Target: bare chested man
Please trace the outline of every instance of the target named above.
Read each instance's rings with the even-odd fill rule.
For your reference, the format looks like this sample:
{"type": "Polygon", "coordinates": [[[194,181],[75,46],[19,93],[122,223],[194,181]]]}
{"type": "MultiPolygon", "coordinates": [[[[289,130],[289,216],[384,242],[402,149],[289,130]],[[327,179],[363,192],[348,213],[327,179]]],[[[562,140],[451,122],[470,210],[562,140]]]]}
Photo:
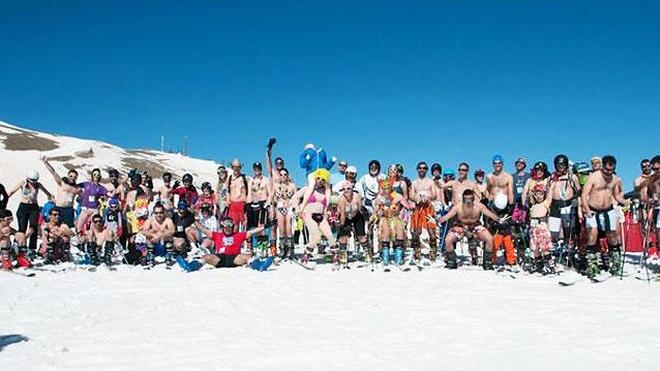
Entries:
{"type": "Polygon", "coordinates": [[[466,162],[461,162],[458,167],[458,178],[450,181],[446,183],[444,183],[444,187],[451,187],[452,191],[452,204],[454,205],[458,204],[462,202],[462,195],[464,191],[468,189],[472,190],[477,198],[477,201],[480,201],[483,196],[482,195],[481,190],[476,183],[468,179],[469,170],[469,166],[466,162]]]}
{"type": "Polygon", "coordinates": [[[166,246],[173,244],[173,238],[175,231],[175,227],[173,221],[167,214],[163,206],[158,203],[153,209],[152,217],[145,222],[139,232],[147,239],[147,253],[145,257],[143,254],[142,265],[154,266],[154,257],[153,253],[156,244],[162,244],[166,246]]]}
{"type": "Polygon", "coordinates": [[[234,233],[238,231],[241,224],[243,224],[245,219],[245,209],[248,192],[248,182],[246,176],[241,173],[242,163],[237,159],[232,160],[232,173],[229,177],[227,182],[229,191],[228,192],[229,205],[228,210],[228,216],[233,222],[234,233]]]}
{"type": "Polygon", "coordinates": [[[60,211],[60,220],[70,228],[74,228],[74,220],[75,216],[74,209],[74,202],[77,196],[82,193],[82,189],[77,185],[78,173],[75,169],[68,170],[67,177],[60,177],[52,166],[48,161],[48,160],[44,155],[41,160],[52,176],[57,186],[56,196],[55,197],[55,207],[60,211]]]}
{"type": "Polygon", "coordinates": [[[656,155],[651,161],[652,170],[653,172],[649,180],[649,184],[647,188],[647,202],[652,209],[652,216],[649,218],[652,222],[651,226],[655,233],[656,249],[657,251],[657,245],[660,240],[660,155],[656,155]]]}
{"type": "Polygon", "coordinates": [[[275,184],[279,183],[280,180],[279,173],[285,167],[284,160],[280,157],[275,158],[275,166],[273,169],[272,154],[272,147],[276,142],[276,138],[271,138],[267,146],[266,157],[267,176],[270,177],[275,184]]]}
{"type": "Polygon", "coordinates": [[[491,206],[499,211],[504,211],[511,207],[515,201],[514,194],[513,176],[503,170],[503,158],[499,155],[494,155],[492,162],[494,171],[487,176],[487,191],[490,196],[491,206]]]}
{"type": "MultiPolygon", "coordinates": [[[[253,176],[248,183],[249,187],[247,197],[248,204],[246,209],[247,225],[247,230],[265,226],[268,219],[275,216],[269,214],[272,209],[271,198],[270,180],[263,175],[262,163],[256,162],[253,165],[253,176]]],[[[261,243],[268,243],[268,237],[261,233],[255,238],[261,243]]],[[[252,246],[251,238],[247,241],[248,249],[252,246]]]]}
{"type": "Polygon", "coordinates": [[[112,256],[116,239],[116,236],[113,229],[106,227],[102,216],[98,214],[92,215],[92,224],[90,228],[87,232],[86,241],[87,241],[86,250],[90,257],[92,265],[99,265],[99,253],[102,248],[103,262],[108,266],[112,265],[112,256]]]}
{"type": "Polygon", "coordinates": [[[42,226],[42,247],[41,252],[45,257],[47,263],[54,263],[58,261],[70,261],[70,256],[69,243],[71,238],[74,234],[72,230],[65,224],[61,223],[59,219],[60,215],[59,211],[54,208],[49,211],[49,221],[42,226]]]}
{"type": "Polygon", "coordinates": [[[487,188],[488,187],[485,181],[485,171],[480,168],[474,171],[474,180],[477,187],[482,197],[480,202],[487,205],[489,197],[487,188]]]}
{"type": "Polygon", "coordinates": [[[455,243],[465,237],[470,238],[477,238],[484,243],[483,258],[483,270],[493,270],[492,256],[493,238],[490,232],[481,224],[480,220],[482,215],[499,222],[503,222],[505,218],[500,218],[481,203],[476,202],[476,196],[473,190],[465,189],[462,195],[462,202],[456,205],[444,216],[437,220],[439,224],[444,223],[455,217],[456,219],[455,224],[445,238],[446,256],[446,266],[450,269],[457,269],[457,263],[456,254],[454,250],[455,243]]]}
{"type": "Polygon", "coordinates": [[[126,200],[126,196],[129,187],[127,183],[129,178],[125,177],[121,178],[119,172],[115,169],[110,169],[108,172],[110,183],[106,185],[110,198],[115,198],[119,201],[120,205],[124,205],[126,200]]]}
{"type": "Polygon", "coordinates": [[[163,205],[166,210],[172,210],[174,207],[174,197],[173,190],[174,188],[171,183],[172,181],[172,174],[169,172],[165,172],[162,177],[163,184],[157,191],[159,201],[163,205]]]}
{"type": "Polygon", "coordinates": [[[429,235],[429,261],[436,262],[438,245],[435,217],[435,211],[432,203],[437,197],[437,189],[434,183],[433,179],[426,177],[429,167],[424,161],[417,164],[418,179],[413,180],[410,192],[410,198],[415,204],[415,208],[412,215],[410,225],[412,236],[411,244],[413,249],[413,258],[418,264],[421,258],[421,247],[420,236],[423,229],[426,229],[429,235]]]}
{"type": "Polygon", "coordinates": [[[617,233],[618,219],[618,211],[614,209],[613,200],[622,205],[629,205],[631,201],[624,199],[619,176],[614,174],[616,167],[616,160],[613,156],[607,155],[602,158],[603,166],[600,171],[593,172],[589,177],[583,191],[581,205],[585,216],[588,239],[586,250],[586,257],[588,264],[587,275],[594,276],[600,272],[597,256],[600,252],[598,241],[599,232],[605,234],[608,240],[608,256],[603,256],[604,264],[614,274],[618,274],[621,268],[621,244],[617,233]],[[612,264],[606,264],[609,256],[612,264]]]}
{"type": "Polygon", "coordinates": [[[548,192],[552,198],[550,210],[549,227],[553,242],[557,243],[560,237],[562,231],[564,244],[571,249],[575,246],[578,221],[577,222],[578,214],[577,206],[579,202],[578,197],[581,191],[578,177],[569,170],[569,161],[567,156],[560,154],[555,157],[554,162],[555,171],[551,178],[549,191],[548,192]]]}

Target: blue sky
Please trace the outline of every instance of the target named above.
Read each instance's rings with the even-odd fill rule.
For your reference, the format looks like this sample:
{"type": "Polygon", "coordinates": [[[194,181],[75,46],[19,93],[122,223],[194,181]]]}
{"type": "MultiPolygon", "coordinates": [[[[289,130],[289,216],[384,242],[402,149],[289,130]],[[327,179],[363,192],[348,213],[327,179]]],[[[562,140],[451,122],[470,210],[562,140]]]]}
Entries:
{"type": "Polygon", "coordinates": [[[639,171],[639,159],[657,154],[660,129],[660,3],[656,1],[609,2],[595,1],[342,1],[324,2],[302,1],[194,1],[99,2],[95,1],[4,1],[0,2],[0,82],[0,119],[33,129],[109,141],[122,146],[158,148],[161,134],[166,135],[166,146],[178,147],[186,135],[193,156],[225,161],[238,156],[246,163],[262,159],[267,137],[278,136],[277,154],[285,156],[294,174],[302,174],[295,162],[305,143],[312,142],[358,166],[361,173],[370,159],[377,158],[384,164],[402,161],[411,177],[416,161],[438,162],[453,169],[463,159],[475,167],[488,167],[493,153],[502,153],[510,168],[516,156],[551,162],[555,154],[563,151],[575,160],[586,160],[594,154],[614,153],[627,188],[639,171]]]}

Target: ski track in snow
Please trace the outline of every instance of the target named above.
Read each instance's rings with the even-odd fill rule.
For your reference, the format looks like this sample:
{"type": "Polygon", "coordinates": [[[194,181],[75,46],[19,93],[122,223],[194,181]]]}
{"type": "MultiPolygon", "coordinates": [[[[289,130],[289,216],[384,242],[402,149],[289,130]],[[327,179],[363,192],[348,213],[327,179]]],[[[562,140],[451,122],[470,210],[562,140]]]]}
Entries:
{"type": "Polygon", "coordinates": [[[159,267],[147,272],[138,267],[120,266],[116,273],[99,268],[97,272],[76,271],[61,273],[39,272],[32,278],[0,273],[0,285],[5,289],[0,299],[0,335],[19,334],[30,340],[5,346],[0,352],[0,370],[119,369],[216,369],[239,370],[283,369],[376,369],[527,370],[588,369],[601,370],[653,370],[660,359],[660,321],[654,311],[660,308],[659,287],[632,279],[612,279],[600,284],[580,283],[572,287],[560,288],[555,278],[520,276],[515,281],[490,272],[434,269],[406,272],[394,271],[387,273],[353,269],[332,272],[328,264],[311,273],[293,264],[284,263],[275,270],[261,274],[245,268],[217,270],[209,269],[189,274],[159,267]]]}

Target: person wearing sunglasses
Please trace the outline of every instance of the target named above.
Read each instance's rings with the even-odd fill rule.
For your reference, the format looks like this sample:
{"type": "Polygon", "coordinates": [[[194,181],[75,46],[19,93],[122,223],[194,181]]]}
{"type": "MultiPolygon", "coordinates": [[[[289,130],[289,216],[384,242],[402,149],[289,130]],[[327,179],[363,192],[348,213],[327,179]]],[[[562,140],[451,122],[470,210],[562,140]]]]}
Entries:
{"type": "MultiPolygon", "coordinates": [[[[380,247],[379,251],[383,267],[385,271],[389,270],[388,266],[391,255],[397,267],[403,265],[405,241],[406,235],[403,222],[400,216],[401,209],[403,208],[403,197],[398,193],[394,191],[389,180],[382,180],[379,185],[379,194],[374,201],[374,213],[373,217],[377,222],[380,247]],[[390,251],[391,246],[393,249],[393,257],[390,251]]],[[[416,257],[416,262],[419,263],[419,257],[416,257]]]]}
{"type": "Polygon", "coordinates": [[[168,240],[162,243],[165,247],[168,254],[166,257],[166,261],[169,267],[174,264],[174,256],[185,252],[192,243],[197,241],[198,232],[194,226],[196,219],[194,212],[191,211],[188,203],[184,200],[179,200],[176,211],[172,214],[172,219],[175,229],[173,236],[173,246],[174,250],[172,250],[168,240]]]}
{"type": "Polygon", "coordinates": [[[473,190],[465,189],[462,195],[462,202],[452,207],[449,212],[437,220],[437,224],[443,224],[455,217],[454,225],[445,237],[446,256],[445,254],[446,267],[450,269],[455,269],[458,267],[457,258],[455,251],[455,243],[465,237],[469,240],[475,238],[484,243],[483,252],[482,266],[484,270],[493,270],[492,254],[493,256],[493,238],[490,232],[481,223],[482,215],[499,223],[505,223],[506,217],[500,218],[480,202],[476,202],[476,196],[473,190]]]}
{"type": "Polygon", "coordinates": [[[356,192],[354,192],[354,186],[352,182],[344,181],[344,186],[339,197],[338,204],[340,227],[337,234],[339,243],[340,255],[340,261],[348,260],[347,255],[344,260],[344,251],[347,254],[349,238],[353,235],[355,243],[356,255],[359,251],[365,253],[365,262],[370,263],[373,256],[373,250],[371,245],[368,240],[365,228],[366,222],[366,218],[363,212],[362,201],[361,196],[356,192]]]}
{"type": "Polygon", "coordinates": [[[481,201],[484,205],[487,205],[489,196],[487,192],[487,185],[485,181],[485,171],[480,168],[474,171],[474,181],[479,192],[482,196],[481,201]]]}
{"type": "Polygon", "coordinates": [[[156,194],[157,196],[157,201],[161,203],[165,208],[166,210],[170,210],[174,208],[174,194],[173,192],[174,188],[172,185],[172,174],[169,172],[164,172],[161,178],[162,180],[162,185],[158,189],[156,194]]]}
{"type": "Polygon", "coordinates": [[[112,256],[116,239],[116,235],[112,229],[107,227],[102,216],[98,214],[94,214],[92,217],[92,223],[86,234],[86,251],[91,260],[91,264],[96,266],[100,264],[99,254],[102,253],[103,257],[103,263],[109,267],[112,265],[112,256]]]}
{"type": "MultiPolygon", "coordinates": [[[[10,251],[11,245],[11,236],[14,236],[17,231],[10,226],[13,220],[13,216],[11,210],[0,209],[0,254],[1,264],[0,268],[3,270],[11,270],[13,267],[10,251]]],[[[19,266],[24,267],[30,267],[30,262],[24,254],[20,254],[17,258],[19,266]]]]}
{"type": "Polygon", "coordinates": [[[379,181],[385,179],[385,175],[381,173],[381,163],[377,160],[371,160],[368,165],[368,172],[362,176],[356,185],[356,189],[360,195],[368,212],[369,216],[373,214],[373,207],[372,205],[373,201],[377,196],[379,192],[379,181]]]}
{"type": "Polygon", "coordinates": [[[345,180],[345,176],[347,171],[348,165],[347,161],[341,160],[338,163],[337,167],[337,171],[332,173],[330,182],[332,187],[344,180],[345,180]]]}
{"type": "Polygon", "coordinates": [[[345,174],[345,179],[338,182],[332,186],[332,192],[335,194],[342,194],[344,188],[347,183],[351,183],[354,187],[357,183],[357,168],[351,165],[347,167],[345,174]]]}
{"type": "Polygon", "coordinates": [[[568,254],[569,258],[574,256],[574,250],[577,243],[578,229],[579,225],[578,220],[581,210],[578,210],[579,196],[581,189],[578,176],[571,171],[568,157],[563,154],[559,154],[554,158],[553,162],[555,170],[551,177],[548,193],[552,199],[551,203],[549,223],[549,227],[554,244],[557,245],[563,241],[564,246],[568,247],[568,254]]]}
{"type": "Polygon", "coordinates": [[[74,210],[74,202],[77,196],[81,194],[82,190],[77,184],[78,172],[74,169],[69,170],[66,177],[60,177],[52,166],[48,161],[48,160],[45,156],[40,159],[51,175],[57,187],[54,203],[56,208],[59,210],[61,217],[60,216],[61,221],[71,228],[75,227],[74,220],[75,215],[74,210]]]}
{"type": "MultiPolygon", "coordinates": [[[[533,271],[544,275],[555,273],[555,266],[551,252],[552,242],[550,232],[548,228],[548,219],[551,200],[548,196],[547,190],[548,186],[545,182],[536,182],[532,187],[530,191],[531,195],[529,200],[531,205],[529,213],[530,219],[529,230],[530,246],[534,259],[533,271]]],[[[529,186],[529,180],[526,185],[529,186]]]]}
{"type": "Polygon", "coordinates": [[[47,264],[54,264],[58,262],[71,261],[71,257],[69,245],[70,240],[74,233],[68,226],[60,221],[60,214],[58,210],[54,208],[50,210],[47,223],[42,226],[41,237],[42,242],[41,253],[45,258],[47,264]]]}
{"type": "Polygon", "coordinates": [[[220,221],[221,231],[213,231],[207,228],[199,222],[196,223],[196,228],[200,230],[205,236],[213,241],[214,245],[213,253],[204,255],[200,258],[189,262],[182,256],[177,256],[177,262],[182,269],[187,272],[197,271],[206,264],[208,264],[216,268],[232,268],[246,265],[254,261],[252,267],[257,270],[267,270],[273,261],[273,256],[263,259],[253,259],[252,255],[247,253],[242,253],[241,249],[246,240],[264,231],[265,227],[261,226],[247,231],[239,232],[235,232],[234,222],[231,218],[227,218],[220,221]]]}
{"type": "Polygon", "coordinates": [[[435,211],[432,203],[437,199],[438,191],[432,179],[426,176],[429,169],[428,164],[422,161],[417,164],[418,178],[413,181],[410,192],[411,200],[414,204],[414,210],[411,217],[410,228],[412,236],[411,246],[413,249],[413,259],[416,264],[420,264],[421,260],[421,248],[420,235],[425,228],[429,235],[429,259],[433,264],[437,258],[438,241],[437,238],[437,226],[435,222],[435,211]]]}
{"type": "MultiPolygon", "coordinates": [[[[637,177],[634,182],[634,191],[639,193],[640,198],[647,198],[645,197],[648,193],[648,188],[649,180],[653,174],[653,170],[651,162],[649,159],[643,159],[640,163],[641,172],[640,176],[637,177]]],[[[642,204],[645,205],[644,201],[642,204]]]]}
{"type": "MultiPolygon", "coordinates": [[[[271,191],[269,178],[263,175],[263,170],[260,162],[255,162],[252,167],[253,171],[253,177],[248,180],[248,189],[246,211],[246,227],[248,230],[260,226],[264,226],[270,216],[271,204],[271,191]]],[[[261,234],[256,237],[257,243],[262,245],[268,243],[268,236],[261,234]]],[[[250,251],[253,247],[251,238],[247,242],[247,246],[250,251]]]]}
{"type": "MultiPolygon", "coordinates": [[[[279,242],[281,259],[292,259],[294,252],[293,227],[293,223],[295,215],[292,209],[292,199],[296,193],[296,187],[294,182],[292,181],[286,168],[282,168],[276,174],[279,179],[276,183],[272,177],[270,187],[272,194],[270,197],[274,206],[275,219],[277,220],[277,234],[279,242]]],[[[276,249],[272,249],[271,254],[277,255],[276,249]]],[[[271,232],[271,238],[275,239],[275,234],[271,232]]],[[[271,247],[275,245],[274,241],[271,241],[271,247]]]]}
{"type": "Polygon", "coordinates": [[[248,190],[249,189],[247,177],[241,172],[242,164],[239,159],[234,159],[232,162],[232,173],[227,180],[228,188],[228,197],[229,203],[227,216],[233,220],[233,227],[236,233],[245,220],[245,213],[248,190]]]}
{"type": "Polygon", "coordinates": [[[616,159],[610,155],[602,157],[603,166],[600,171],[595,172],[590,175],[582,192],[582,200],[581,205],[583,210],[586,223],[588,241],[587,242],[586,251],[579,253],[582,255],[586,253],[586,273],[588,277],[592,278],[599,274],[602,268],[609,269],[609,272],[615,275],[620,273],[622,263],[621,250],[621,243],[617,232],[619,213],[615,208],[613,201],[616,201],[619,205],[628,206],[631,202],[624,198],[620,178],[615,174],[616,166],[616,159]],[[608,254],[602,254],[598,242],[599,233],[605,234],[608,242],[608,254]],[[603,262],[603,268],[598,261],[599,254],[603,262]]]}
{"type": "Polygon", "coordinates": [[[117,199],[122,204],[124,204],[126,199],[126,194],[129,188],[128,183],[128,176],[120,177],[119,171],[115,169],[109,169],[108,172],[108,177],[110,182],[106,184],[106,188],[108,189],[109,193],[109,197],[113,197],[117,199]]]}
{"type": "Polygon", "coordinates": [[[469,180],[469,172],[470,166],[465,162],[461,162],[458,167],[458,177],[454,179],[442,184],[443,190],[444,195],[444,188],[448,188],[452,189],[452,197],[451,201],[452,205],[462,202],[462,197],[463,191],[467,189],[471,189],[477,197],[478,201],[483,197],[479,188],[475,182],[469,180]]]}
{"type": "Polygon", "coordinates": [[[109,197],[112,194],[106,187],[101,184],[101,170],[98,168],[94,168],[91,173],[91,179],[80,184],[82,191],[81,197],[82,201],[81,204],[82,210],[78,218],[76,229],[77,232],[82,235],[89,218],[94,214],[98,213],[101,198],[109,197]]]}
{"type": "Polygon", "coordinates": [[[16,218],[18,221],[18,230],[16,237],[19,251],[27,252],[27,256],[31,259],[36,256],[37,244],[37,237],[39,233],[39,228],[38,224],[40,208],[38,204],[38,199],[39,191],[43,191],[49,200],[53,199],[52,195],[39,181],[39,172],[32,170],[27,173],[24,180],[18,183],[9,193],[7,199],[11,198],[14,194],[20,190],[20,202],[16,214],[16,218]]]}
{"type": "MultiPolygon", "coordinates": [[[[168,258],[172,257],[173,251],[173,242],[176,229],[174,222],[168,215],[164,207],[159,203],[154,206],[152,213],[152,217],[145,221],[140,230],[140,234],[146,239],[147,249],[142,253],[141,262],[142,266],[154,266],[154,251],[157,244],[163,245],[168,253],[168,258]]],[[[173,263],[167,261],[170,265],[173,263]]],[[[185,230],[184,232],[184,240],[185,238],[185,230]]]]}
{"type": "Polygon", "coordinates": [[[515,161],[515,166],[516,172],[512,174],[514,189],[513,187],[514,195],[514,203],[519,206],[522,205],[521,198],[523,192],[524,186],[531,175],[530,173],[526,171],[527,165],[527,161],[524,157],[520,157],[515,161]]]}
{"type": "Polygon", "coordinates": [[[492,160],[493,170],[487,177],[487,187],[491,202],[490,205],[492,209],[496,209],[501,212],[505,212],[509,211],[509,207],[513,205],[515,200],[514,193],[514,186],[513,177],[507,172],[503,170],[503,159],[501,155],[495,155],[492,160]]]}
{"type": "Polygon", "coordinates": [[[217,169],[218,180],[216,184],[215,192],[217,199],[217,210],[216,215],[221,218],[224,218],[226,215],[228,204],[228,184],[227,182],[228,178],[228,174],[227,170],[224,165],[220,165],[217,169]]]}

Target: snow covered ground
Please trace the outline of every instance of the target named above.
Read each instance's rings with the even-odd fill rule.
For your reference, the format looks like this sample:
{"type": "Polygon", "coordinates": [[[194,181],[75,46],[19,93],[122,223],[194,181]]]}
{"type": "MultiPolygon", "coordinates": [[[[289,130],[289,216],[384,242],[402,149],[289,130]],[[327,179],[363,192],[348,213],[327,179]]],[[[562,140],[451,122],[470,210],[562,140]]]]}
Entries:
{"type": "Polygon", "coordinates": [[[660,363],[660,286],[631,278],[613,279],[597,284],[583,282],[570,287],[560,287],[554,279],[519,275],[517,279],[478,270],[449,271],[442,269],[388,273],[357,269],[332,272],[329,266],[319,266],[314,272],[286,263],[262,274],[248,269],[208,269],[189,274],[159,267],[147,272],[138,267],[121,266],[115,273],[100,268],[97,272],[75,271],[57,273],[39,272],[36,277],[28,278],[0,272],[0,337],[20,334],[29,340],[6,345],[0,351],[0,370],[47,369],[169,369],[284,370],[337,369],[560,370],[652,370],[660,363]]]}

